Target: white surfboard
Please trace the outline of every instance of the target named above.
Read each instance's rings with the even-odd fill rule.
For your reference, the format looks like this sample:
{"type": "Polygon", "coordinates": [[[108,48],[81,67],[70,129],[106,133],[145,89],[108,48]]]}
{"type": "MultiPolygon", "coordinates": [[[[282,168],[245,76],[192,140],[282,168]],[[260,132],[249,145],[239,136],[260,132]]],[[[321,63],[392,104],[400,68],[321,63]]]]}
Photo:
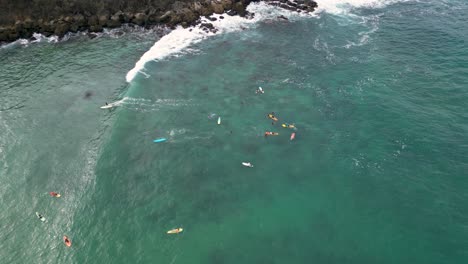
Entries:
{"type": "Polygon", "coordinates": [[[221,117],[218,117],[217,124],[220,125],[221,123],[221,117]]]}
{"type": "Polygon", "coordinates": [[[242,162],[242,165],[248,167],[253,167],[253,165],[249,162],[242,162]]]}
{"type": "Polygon", "coordinates": [[[43,222],[45,222],[46,219],[37,212],[36,211],[36,216],[43,222]]]}
{"type": "Polygon", "coordinates": [[[115,105],[109,104],[102,106],[99,108],[104,109],[108,109],[113,107],[115,105]]]}

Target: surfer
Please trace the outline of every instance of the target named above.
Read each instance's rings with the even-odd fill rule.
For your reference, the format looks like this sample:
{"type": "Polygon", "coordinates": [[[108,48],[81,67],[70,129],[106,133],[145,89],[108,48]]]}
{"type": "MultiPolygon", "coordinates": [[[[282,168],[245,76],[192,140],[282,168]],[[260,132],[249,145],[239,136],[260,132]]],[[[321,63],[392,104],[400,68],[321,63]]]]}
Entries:
{"type": "Polygon", "coordinates": [[[168,231],[167,230],[167,234],[177,234],[182,232],[183,230],[183,228],[175,228],[177,229],[172,229],[168,231]]]}
{"type": "Polygon", "coordinates": [[[253,165],[249,162],[242,162],[242,165],[246,167],[251,167],[252,169],[253,165]]]}
{"type": "Polygon", "coordinates": [[[260,87],[254,92],[257,94],[261,93],[262,95],[264,93],[264,89],[263,91],[262,87],[260,87]]]}
{"type": "Polygon", "coordinates": [[[270,136],[276,136],[280,134],[275,132],[270,132],[268,131],[264,133],[264,135],[265,137],[270,136]]]}
{"type": "Polygon", "coordinates": [[[274,112],[272,112],[268,114],[267,117],[271,119],[275,122],[278,121],[278,118],[276,117],[274,112]]]}
{"type": "Polygon", "coordinates": [[[57,198],[62,196],[58,193],[54,192],[50,192],[49,194],[54,197],[58,197],[57,198]]]}
{"type": "Polygon", "coordinates": [[[43,222],[45,222],[46,218],[45,220],[45,217],[44,217],[40,214],[37,212],[36,211],[36,216],[43,222]]]}
{"type": "Polygon", "coordinates": [[[71,243],[70,239],[66,236],[63,236],[63,238],[64,242],[67,247],[71,247],[71,243]]]}
{"type": "Polygon", "coordinates": [[[286,123],[281,125],[285,128],[288,128],[295,129],[295,125],[294,124],[290,124],[286,123]]]}
{"type": "Polygon", "coordinates": [[[108,104],[106,101],[105,103],[106,107],[108,104]]]}

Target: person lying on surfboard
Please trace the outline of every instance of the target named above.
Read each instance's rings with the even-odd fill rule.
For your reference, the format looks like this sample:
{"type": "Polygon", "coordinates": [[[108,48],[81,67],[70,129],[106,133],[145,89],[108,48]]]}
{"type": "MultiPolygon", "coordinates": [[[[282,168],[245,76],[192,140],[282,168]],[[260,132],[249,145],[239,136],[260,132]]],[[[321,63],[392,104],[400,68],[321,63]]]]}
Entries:
{"type": "Polygon", "coordinates": [[[278,122],[278,118],[276,116],[275,118],[274,112],[272,112],[270,113],[266,116],[276,122],[277,120],[278,122]]]}
{"type": "Polygon", "coordinates": [[[271,132],[267,131],[267,133],[266,131],[264,135],[265,137],[270,136],[275,136],[279,135],[279,133],[273,132],[271,132]]]}
{"type": "Polygon", "coordinates": [[[58,193],[54,192],[50,192],[49,194],[54,197],[58,197],[57,198],[62,196],[58,193]]]}
{"type": "Polygon", "coordinates": [[[70,239],[66,236],[63,236],[63,240],[65,244],[67,247],[71,247],[71,243],[72,244],[70,239]]]}
{"type": "Polygon", "coordinates": [[[295,125],[294,124],[290,124],[286,123],[281,125],[283,126],[281,127],[288,128],[294,129],[295,127],[295,125]]]}

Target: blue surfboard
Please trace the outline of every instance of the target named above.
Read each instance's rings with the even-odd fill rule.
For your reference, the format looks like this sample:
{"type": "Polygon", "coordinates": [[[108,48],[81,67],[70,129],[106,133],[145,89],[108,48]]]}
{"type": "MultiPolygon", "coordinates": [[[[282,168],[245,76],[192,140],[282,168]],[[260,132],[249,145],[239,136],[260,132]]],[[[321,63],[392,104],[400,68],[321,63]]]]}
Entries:
{"type": "Polygon", "coordinates": [[[154,143],[157,143],[166,141],[166,138],[161,138],[153,140],[154,143]]]}

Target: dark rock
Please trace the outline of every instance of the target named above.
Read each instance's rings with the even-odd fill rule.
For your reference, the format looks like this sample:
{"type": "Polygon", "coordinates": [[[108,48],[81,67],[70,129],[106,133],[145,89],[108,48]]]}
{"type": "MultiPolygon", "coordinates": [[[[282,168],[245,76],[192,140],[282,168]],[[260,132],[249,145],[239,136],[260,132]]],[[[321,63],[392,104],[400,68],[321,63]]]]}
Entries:
{"type": "Polygon", "coordinates": [[[127,15],[123,12],[121,11],[116,12],[112,17],[111,15],[111,21],[112,19],[116,19],[121,23],[127,23],[129,20],[127,15]]]}
{"type": "Polygon", "coordinates": [[[19,34],[18,32],[13,29],[14,30],[10,30],[8,33],[7,37],[8,41],[14,40],[18,39],[20,35],[19,34]]]}
{"type": "Polygon", "coordinates": [[[98,22],[99,20],[99,25],[101,25],[103,27],[107,26],[109,20],[109,16],[107,15],[101,15],[100,17],[99,15],[98,22]]]}
{"type": "Polygon", "coordinates": [[[224,10],[228,10],[231,9],[232,5],[232,1],[230,0],[221,0],[221,5],[222,5],[224,10]]]}
{"type": "Polygon", "coordinates": [[[181,18],[182,21],[189,23],[191,23],[197,20],[198,19],[198,15],[197,15],[191,10],[187,8],[183,8],[178,12],[176,12],[181,18]]]}
{"type": "Polygon", "coordinates": [[[71,24],[69,28],[70,28],[69,31],[74,33],[79,31],[79,26],[76,24],[71,24]]]}
{"type": "Polygon", "coordinates": [[[297,4],[295,2],[287,1],[287,3],[288,5],[293,7],[297,7],[297,4]]]}
{"type": "Polygon", "coordinates": [[[130,21],[133,23],[137,25],[142,26],[145,24],[147,19],[147,15],[143,13],[137,13],[136,15],[135,13],[135,17],[130,21]]]}
{"type": "Polygon", "coordinates": [[[99,24],[99,20],[97,16],[90,16],[88,19],[88,25],[91,26],[97,26],[99,24]]]}
{"type": "Polygon", "coordinates": [[[28,18],[24,21],[23,25],[25,30],[32,30],[35,26],[34,22],[29,18],[28,18]]]}
{"type": "Polygon", "coordinates": [[[253,13],[246,11],[245,13],[245,17],[248,19],[253,19],[255,15],[255,13],[253,13]]]}
{"type": "Polygon", "coordinates": [[[19,32],[23,31],[24,25],[22,21],[19,20],[15,22],[15,26],[14,26],[16,31],[19,32]]]}
{"type": "Polygon", "coordinates": [[[71,16],[67,16],[62,20],[65,21],[67,23],[72,23],[73,22],[73,18],[71,16]]]}
{"type": "Polygon", "coordinates": [[[246,6],[241,3],[243,2],[236,2],[236,3],[232,5],[232,10],[236,11],[237,13],[238,14],[243,17],[244,15],[245,17],[246,11],[246,6]]]}
{"type": "Polygon", "coordinates": [[[88,24],[86,19],[83,15],[79,14],[73,17],[73,23],[77,25],[79,28],[84,27],[86,27],[88,24]]]}
{"type": "Polygon", "coordinates": [[[209,23],[203,23],[199,26],[202,28],[209,29],[214,29],[214,28],[213,24],[209,23]]]}
{"type": "Polygon", "coordinates": [[[304,1],[305,3],[303,4],[307,4],[306,5],[311,7],[314,8],[318,7],[318,4],[314,1],[310,0],[306,0],[304,1]]]}
{"type": "Polygon", "coordinates": [[[159,16],[159,21],[165,23],[163,22],[167,22],[171,20],[171,16],[173,13],[172,11],[168,11],[165,13],[160,17],[159,16]]]}
{"type": "Polygon", "coordinates": [[[212,21],[216,21],[218,19],[214,17],[207,17],[208,20],[212,21]]]}
{"type": "Polygon", "coordinates": [[[227,15],[232,16],[234,16],[238,14],[237,11],[233,10],[229,10],[227,13],[227,15]]]}
{"type": "Polygon", "coordinates": [[[172,10],[177,13],[179,11],[186,7],[186,4],[183,2],[179,1],[175,1],[172,5],[172,10]]]}
{"type": "Polygon", "coordinates": [[[287,10],[294,11],[297,9],[286,4],[281,4],[280,7],[287,10]]]}
{"type": "Polygon", "coordinates": [[[151,14],[150,15],[149,13],[147,22],[149,22],[151,24],[155,24],[160,22],[160,18],[159,14],[155,13],[151,14]]]}
{"type": "Polygon", "coordinates": [[[125,12],[123,15],[123,20],[125,20],[121,23],[130,23],[130,22],[135,16],[135,14],[130,12],[125,12]]]}
{"type": "Polygon", "coordinates": [[[201,12],[203,8],[203,5],[199,2],[194,2],[190,8],[190,9],[199,14],[203,13],[201,12]]]}
{"type": "Polygon", "coordinates": [[[9,29],[0,27],[0,42],[7,41],[11,40],[8,38],[9,34],[9,29]]]}
{"type": "Polygon", "coordinates": [[[214,13],[219,14],[225,13],[224,12],[224,8],[222,4],[214,2],[212,2],[211,5],[212,8],[214,13]]]}
{"type": "Polygon", "coordinates": [[[92,32],[102,32],[103,28],[101,25],[92,25],[94,26],[90,26],[89,31],[92,32]]]}
{"type": "Polygon", "coordinates": [[[209,16],[214,13],[214,11],[211,5],[207,6],[203,6],[200,12],[200,15],[205,16],[209,16]]]}
{"type": "Polygon", "coordinates": [[[87,36],[91,39],[93,39],[97,37],[98,35],[94,33],[88,33],[87,36]]]}
{"type": "Polygon", "coordinates": [[[111,28],[120,27],[121,25],[121,21],[119,15],[115,14],[114,14],[107,23],[107,26],[111,28]]]}
{"type": "Polygon", "coordinates": [[[224,19],[224,16],[221,16],[218,18],[223,19],[224,19]]]}
{"type": "Polygon", "coordinates": [[[278,16],[277,18],[281,20],[286,20],[287,22],[288,18],[282,15],[278,16]]]}
{"type": "Polygon", "coordinates": [[[68,23],[61,21],[55,27],[54,34],[60,37],[64,36],[69,30],[70,32],[70,25],[68,23]]]}

